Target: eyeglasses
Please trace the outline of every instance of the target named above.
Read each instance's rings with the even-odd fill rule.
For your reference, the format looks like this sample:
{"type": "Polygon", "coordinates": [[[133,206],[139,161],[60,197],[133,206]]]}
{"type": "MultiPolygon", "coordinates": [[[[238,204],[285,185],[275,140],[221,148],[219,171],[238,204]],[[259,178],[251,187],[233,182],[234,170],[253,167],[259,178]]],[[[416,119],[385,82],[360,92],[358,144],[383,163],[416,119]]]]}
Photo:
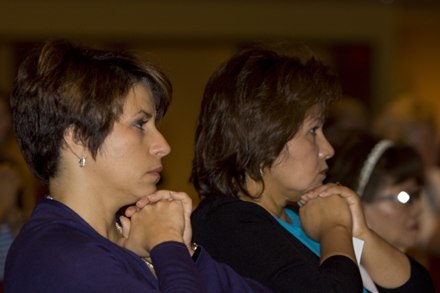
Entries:
{"type": "Polygon", "coordinates": [[[388,200],[397,202],[404,205],[408,205],[412,204],[416,200],[420,199],[421,193],[422,192],[419,190],[414,192],[400,191],[399,193],[392,195],[374,198],[373,201],[379,201],[388,200]]]}

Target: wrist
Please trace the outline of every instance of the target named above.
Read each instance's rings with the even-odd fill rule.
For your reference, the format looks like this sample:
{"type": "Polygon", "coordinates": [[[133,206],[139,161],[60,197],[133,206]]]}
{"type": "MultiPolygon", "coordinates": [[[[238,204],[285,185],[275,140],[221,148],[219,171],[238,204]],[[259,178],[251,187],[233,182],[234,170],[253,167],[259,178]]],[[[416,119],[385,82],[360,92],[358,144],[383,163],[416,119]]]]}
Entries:
{"type": "Polygon", "coordinates": [[[356,262],[353,248],[352,239],[352,234],[351,230],[347,227],[342,225],[337,225],[325,231],[322,235],[320,243],[321,245],[321,262],[322,262],[329,257],[335,255],[342,255],[347,257],[351,259],[356,262]]]}
{"type": "Polygon", "coordinates": [[[184,241],[182,237],[179,233],[174,233],[168,232],[170,233],[162,233],[158,234],[153,238],[149,239],[148,243],[146,243],[146,250],[149,252],[156,246],[162,243],[171,241],[175,242],[184,243],[184,241]]]}
{"type": "Polygon", "coordinates": [[[371,238],[374,233],[370,228],[366,227],[365,228],[360,230],[353,233],[353,237],[355,237],[364,241],[366,241],[371,238]]]}
{"type": "Polygon", "coordinates": [[[352,230],[351,228],[341,224],[337,225],[335,225],[329,228],[324,230],[321,236],[321,241],[329,239],[337,238],[342,237],[349,237],[351,240],[352,234],[352,230]]]}

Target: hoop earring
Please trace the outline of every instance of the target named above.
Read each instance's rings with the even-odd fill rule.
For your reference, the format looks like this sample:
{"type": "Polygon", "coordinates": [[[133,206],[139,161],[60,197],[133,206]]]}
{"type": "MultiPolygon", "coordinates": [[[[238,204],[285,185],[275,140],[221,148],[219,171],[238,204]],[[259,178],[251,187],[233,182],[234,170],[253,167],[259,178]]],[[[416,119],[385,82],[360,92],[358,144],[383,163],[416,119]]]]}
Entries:
{"type": "Polygon", "coordinates": [[[79,167],[81,168],[85,167],[86,163],[86,158],[83,156],[81,156],[79,160],[79,167]]]}

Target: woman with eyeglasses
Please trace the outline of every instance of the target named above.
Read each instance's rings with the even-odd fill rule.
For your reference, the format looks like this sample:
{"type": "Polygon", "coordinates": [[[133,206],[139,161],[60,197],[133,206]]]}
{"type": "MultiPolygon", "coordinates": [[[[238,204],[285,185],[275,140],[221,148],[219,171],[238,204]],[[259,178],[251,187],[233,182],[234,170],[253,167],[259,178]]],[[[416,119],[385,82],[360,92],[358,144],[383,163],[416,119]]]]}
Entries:
{"type": "Polygon", "coordinates": [[[415,246],[419,229],[419,217],[421,210],[420,197],[424,184],[424,166],[420,155],[411,147],[397,144],[389,140],[379,139],[359,131],[352,131],[344,141],[334,142],[335,156],[329,162],[328,182],[338,182],[356,191],[361,198],[367,223],[370,228],[391,244],[403,251],[415,246]]]}

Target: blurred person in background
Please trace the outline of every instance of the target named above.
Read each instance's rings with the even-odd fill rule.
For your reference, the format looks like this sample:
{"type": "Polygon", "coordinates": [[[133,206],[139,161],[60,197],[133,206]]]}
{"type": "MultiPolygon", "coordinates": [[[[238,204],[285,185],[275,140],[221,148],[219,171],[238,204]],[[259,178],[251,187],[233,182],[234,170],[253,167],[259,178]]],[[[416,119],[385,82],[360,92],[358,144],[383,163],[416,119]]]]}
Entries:
{"type": "Polygon", "coordinates": [[[328,182],[338,182],[356,191],[360,197],[368,226],[388,242],[404,252],[415,246],[419,232],[419,221],[421,209],[420,195],[424,186],[424,167],[422,159],[418,152],[411,147],[397,144],[389,140],[378,139],[367,133],[355,130],[347,130],[346,139],[335,144],[335,156],[329,160],[328,182]]]}
{"type": "Polygon", "coordinates": [[[3,282],[4,268],[7,253],[13,240],[18,233],[23,223],[22,200],[22,188],[23,184],[22,179],[14,163],[3,158],[0,158],[0,282],[3,282]]]}
{"type": "Polygon", "coordinates": [[[35,205],[36,200],[44,188],[32,173],[28,167],[21,153],[17,144],[15,135],[12,126],[10,109],[9,104],[9,95],[6,91],[0,90],[0,157],[10,162],[12,162],[21,178],[22,184],[22,211],[24,216],[28,217],[35,205]]]}
{"type": "Polygon", "coordinates": [[[423,159],[426,167],[426,187],[422,195],[422,211],[421,216],[420,231],[417,245],[418,249],[413,251],[414,255],[427,266],[436,285],[437,291],[440,292],[440,170],[439,163],[440,139],[437,128],[435,108],[429,104],[422,101],[413,95],[406,94],[400,96],[386,104],[382,111],[374,118],[372,127],[374,133],[378,136],[391,139],[394,141],[406,144],[412,146],[419,152],[423,159]]]}
{"type": "Polygon", "coordinates": [[[326,115],[326,122],[324,125],[324,132],[331,145],[334,146],[341,141],[345,141],[349,132],[345,131],[352,129],[366,132],[370,124],[370,115],[366,106],[360,99],[350,96],[344,96],[329,105],[326,115]]]}
{"type": "Polygon", "coordinates": [[[36,181],[26,165],[22,156],[18,149],[13,132],[10,109],[8,99],[8,94],[4,91],[0,91],[0,289],[3,285],[4,267],[7,253],[12,242],[30,211],[33,207],[36,197],[36,181]]]}

